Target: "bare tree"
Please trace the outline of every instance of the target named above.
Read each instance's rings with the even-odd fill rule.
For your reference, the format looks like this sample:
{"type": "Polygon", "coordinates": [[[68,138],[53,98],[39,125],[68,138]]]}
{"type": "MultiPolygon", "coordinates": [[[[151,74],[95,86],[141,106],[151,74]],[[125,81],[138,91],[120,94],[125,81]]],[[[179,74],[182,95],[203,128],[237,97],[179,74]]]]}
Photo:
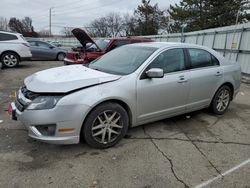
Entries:
{"type": "Polygon", "coordinates": [[[34,32],[34,27],[32,25],[32,19],[29,17],[25,17],[22,21],[23,28],[25,32],[34,32]]]}
{"type": "Polygon", "coordinates": [[[105,17],[101,17],[103,18],[96,19],[90,23],[91,24],[87,27],[86,27],[91,36],[96,37],[110,37],[110,36],[108,32],[108,26],[107,21],[105,17]]]}
{"type": "Polygon", "coordinates": [[[23,24],[20,20],[14,17],[10,18],[8,25],[12,32],[13,31],[20,33],[24,33],[25,32],[23,24]]]}
{"type": "Polygon", "coordinates": [[[125,36],[130,36],[134,34],[135,33],[135,29],[137,26],[137,22],[134,16],[133,16],[129,14],[125,14],[123,17],[123,31],[125,34],[125,36]]]}
{"type": "Polygon", "coordinates": [[[106,16],[106,21],[108,26],[108,30],[109,34],[113,37],[121,36],[121,33],[123,29],[123,24],[121,16],[117,13],[111,13],[106,16]]]}
{"type": "Polygon", "coordinates": [[[97,37],[115,37],[120,36],[122,35],[123,27],[123,21],[121,16],[117,13],[111,13],[103,17],[96,19],[90,23],[90,24],[87,28],[88,31],[92,36],[97,37]]]}
{"type": "Polygon", "coordinates": [[[61,31],[61,33],[67,37],[72,37],[73,36],[71,30],[73,29],[70,27],[64,27],[61,31]]]}
{"type": "Polygon", "coordinates": [[[25,19],[20,20],[14,17],[9,20],[8,27],[9,27],[11,31],[13,31],[23,34],[23,36],[28,37],[38,37],[38,32],[37,34],[34,30],[34,27],[32,25],[32,19],[28,17],[23,18],[25,19]]]}
{"type": "Polygon", "coordinates": [[[7,31],[9,30],[8,24],[8,20],[6,18],[0,17],[0,30],[7,31]]]}

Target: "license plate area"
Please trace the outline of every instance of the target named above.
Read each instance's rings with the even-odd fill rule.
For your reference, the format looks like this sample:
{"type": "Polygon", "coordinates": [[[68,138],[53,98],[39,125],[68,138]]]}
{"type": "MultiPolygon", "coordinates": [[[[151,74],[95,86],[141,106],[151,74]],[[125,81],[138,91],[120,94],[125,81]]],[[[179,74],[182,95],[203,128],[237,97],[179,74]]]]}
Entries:
{"type": "Polygon", "coordinates": [[[10,119],[15,120],[17,120],[16,111],[15,107],[13,103],[10,103],[8,107],[8,113],[10,117],[10,119]]]}

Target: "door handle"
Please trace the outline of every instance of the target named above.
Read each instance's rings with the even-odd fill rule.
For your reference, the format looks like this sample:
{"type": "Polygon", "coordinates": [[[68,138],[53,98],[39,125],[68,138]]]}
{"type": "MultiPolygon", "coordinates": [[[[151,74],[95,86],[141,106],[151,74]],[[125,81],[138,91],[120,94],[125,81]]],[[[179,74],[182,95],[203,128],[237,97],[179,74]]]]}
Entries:
{"type": "Polygon", "coordinates": [[[215,75],[216,76],[222,76],[222,73],[219,71],[217,71],[215,75]]]}
{"type": "Polygon", "coordinates": [[[179,83],[183,83],[188,81],[187,78],[186,80],[184,76],[180,76],[178,82],[179,83]]]}

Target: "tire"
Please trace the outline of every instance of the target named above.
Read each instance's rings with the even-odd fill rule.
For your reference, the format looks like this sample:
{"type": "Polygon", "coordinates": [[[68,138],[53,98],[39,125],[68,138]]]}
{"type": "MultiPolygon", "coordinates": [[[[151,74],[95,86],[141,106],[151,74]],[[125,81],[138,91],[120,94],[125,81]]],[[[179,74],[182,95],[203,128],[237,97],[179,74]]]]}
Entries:
{"type": "Polygon", "coordinates": [[[57,56],[57,60],[59,61],[63,61],[66,55],[65,53],[59,53],[57,56]]]}
{"type": "Polygon", "coordinates": [[[217,91],[213,99],[210,107],[211,107],[212,112],[218,115],[220,115],[224,114],[227,109],[228,108],[231,101],[232,96],[232,92],[230,88],[228,86],[224,85],[225,86],[220,87],[217,91]]]}
{"type": "Polygon", "coordinates": [[[128,115],[125,109],[120,105],[116,103],[115,103],[107,102],[109,103],[104,103],[100,105],[93,109],[87,117],[85,123],[84,123],[81,135],[85,140],[88,145],[95,148],[102,149],[108,148],[113,146],[117,144],[124,137],[127,132],[129,123],[129,120],[128,115]]]}
{"type": "Polygon", "coordinates": [[[17,66],[19,63],[20,62],[19,57],[16,53],[12,52],[6,52],[1,56],[0,60],[3,64],[3,66],[10,68],[17,66]]]}

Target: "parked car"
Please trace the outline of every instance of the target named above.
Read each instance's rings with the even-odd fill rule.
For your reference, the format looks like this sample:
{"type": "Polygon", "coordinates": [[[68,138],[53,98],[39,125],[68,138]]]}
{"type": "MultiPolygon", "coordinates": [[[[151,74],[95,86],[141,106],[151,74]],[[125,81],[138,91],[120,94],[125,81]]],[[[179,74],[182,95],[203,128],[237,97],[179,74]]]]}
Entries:
{"type": "Polygon", "coordinates": [[[57,47],[62,47],[62,44],[58,41],[49,41],[49,43],[57,47]]]}
{"type": "Polygon", "coordinates": [[[14,67],[18,65],[22,60],[26,60],[30,58],[32,56],[30,51],[30,47],[28,43],[23,37],[21,34],[17,33],[15,33],[0,31],[0,62],[2,62],[4,67],[14,67]]]}
{"type": "Polygon", "coordinates": [[[61,48],[55,46],[47,42],[37,40],[33,39],[28,39],[28,41],[30,45],[32,55],[32,59],[49,60],[54,60],[63,61],[64,57],[65,58],[67,52],[68,51],[61,48]]]}
{"type": "Polygon", "coordinates": [[[213,50],[206,47],[181,43],[138,43],[117,48],[94,61],[88,67],[80,65],[58,67],[36,73],[24,79],[24,86],[20,88],[16,101],[9,106],[9,111],[13,119],[17,119],[23,122],[29,131],[29,136],[38,140],[50,143],[63,144],[69,144],[78,143],[81,137],[92,147],[101,148],[111,147],[119,142],[127,132],[128,128],[197,110],[210,107],[213,112],[220,115],[226,111],[230,103],[239,91],[241,80],[241,71],[239,63],[229,61],[213,50]]]}
{"type": "Polygon", "coordinates": [[[118,47],[125,45],[134,43],[147,42],[151,42],[154,40],[143,38],[117,38],[103,39],[93,40],[84,30],[77,28],[72,30],[72,34],[78,39],[82,46],[80,47],[74,48],[66,54],[66,58],[64,59],[64,63],[65,65],[76,64],[88,64],[92,61],[110,51],[118,47]]]}

